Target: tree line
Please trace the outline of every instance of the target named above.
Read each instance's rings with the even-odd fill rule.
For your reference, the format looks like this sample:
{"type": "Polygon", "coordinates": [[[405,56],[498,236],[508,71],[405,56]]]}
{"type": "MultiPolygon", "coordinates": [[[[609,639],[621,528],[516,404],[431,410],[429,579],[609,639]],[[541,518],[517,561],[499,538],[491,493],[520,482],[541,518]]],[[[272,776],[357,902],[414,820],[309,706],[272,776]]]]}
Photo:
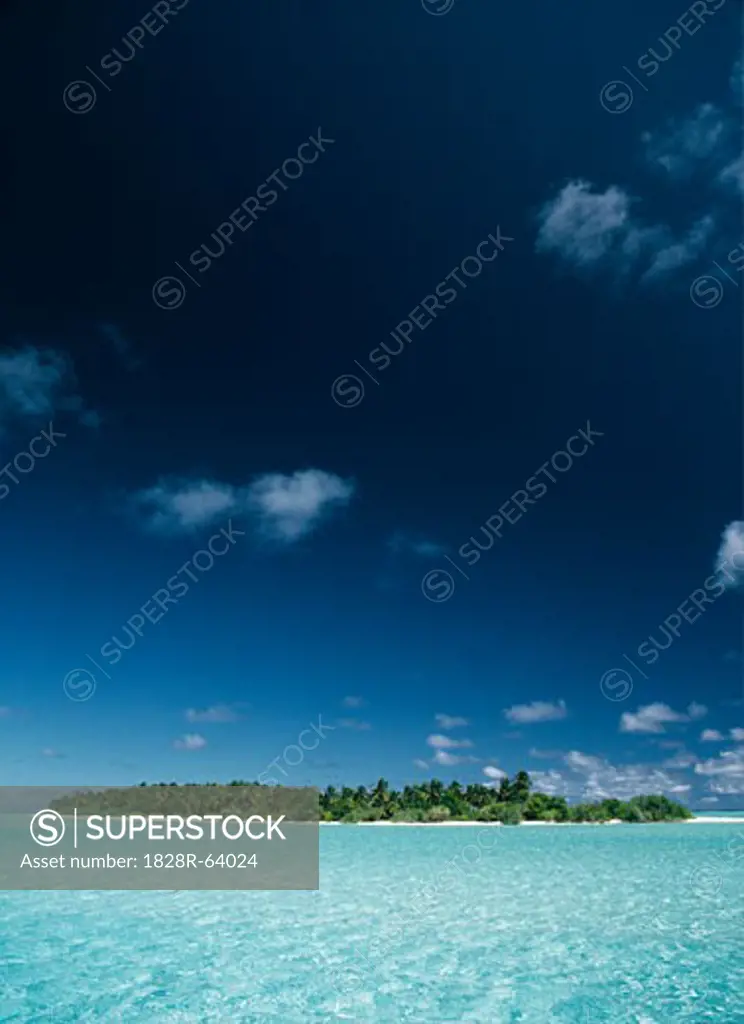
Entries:
{"type": "Polygon", "coordinates": [[[321,820],[354,823],[367,821],[442,822],[449,820],[501,822],[506,825],[518,824],[522,821],[569,822],[606,822],[614,819],[635,823],[683,820],[694,817],[687,807],[662,795],[638,795],[626,801],[610,798],[594,803],[568,804],[565,798],[532,791],[528,772],[520,771],[511,780],[505,775],[497,788],[477,783],[463,787],[457,780],[446,785],[437,779],[405,787],[400,791],[391,788],[383,777],[371,788],[364,787],[335,789],[332,785],[320,794],[321,820]]]}
{"type": "Polygon", "coordinates": [[[686,820],[694,816],[687,807],[662,795],[636,795],[627,801],[611,798],[592,803],[569,804],[564,797],[533,791],[529,774],[520,770],[511,780],[505,775],[497,786],[475,783],[464,786],[456,780],[446,784],[436,779],[395,790],[381,777],[373,787],[328,787],[315,798],[310,787],[271,786],[239,779],[228,783],[141,783],[138,787],[114,788],[66,796],[54,801],[53,808],[69,815],[75,807],[80,813],[141,814],[170,813],[196,814],[215,813],[283,813],[292,820],[313,820],[355,823],[370,821],[412,822],[487,821],[513,825],[526,821],[577,823],[607,822],[614,819],[636,823],[686,820]]]}

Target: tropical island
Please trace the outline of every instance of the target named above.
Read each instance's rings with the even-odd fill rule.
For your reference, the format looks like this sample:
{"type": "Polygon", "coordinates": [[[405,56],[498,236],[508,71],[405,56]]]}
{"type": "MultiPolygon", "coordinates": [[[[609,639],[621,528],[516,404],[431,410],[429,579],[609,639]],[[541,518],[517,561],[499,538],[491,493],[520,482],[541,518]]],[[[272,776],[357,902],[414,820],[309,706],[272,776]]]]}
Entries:
{"type": "Polygon", "coordinates": [[[464,786],[455,780],[446,785],[437,779],[394,790],[383,777],[372,787],[331,787],[319,792],[310,787],[274,786],[237,779],[229,783],[142,783],[138,786],[83,791],[56,799],[51,806],[63,814],[82,813],[137,814],[180,813],[217,813],[222,814],[283,813],[291,820],[351,824],[377,823],[430,824],[484,822],[518,825],[524,823],[605,823],[610,822],[647,823],[691,820],[694,816],[687,807],[662,795],[637,795],[626,801],[610,798],[594,803],[569,804],[565,798],[532,791],[529,773],[520,770],[511,780],[505,775],[497,786],[475,783],[464,786]]]}
{"type": "Polygon", "coordinates": [[[475,783],[464,787],[456,780],[447,785],[436,779],[416,785],[406,785],[401,792],[389,788],[387,781],[381,778],[374,787],[343,788],[339,791],[331,785],[320,794],[320,820],[326,822],[356,823],[375,822],[408,823],[483,822],[498,822],[504,825],[517,825],[524,822],[565,823],[603,823],[614,821],[637,823],[680,821],[694,818],[688,808],[662,795],[638,795],[626,801],[608,798],[596,803],[568,804],[565,798],[531,791],[531,781],[527,772],[519,771],[511,781],[505,775],[497,788],[475,783]]]}

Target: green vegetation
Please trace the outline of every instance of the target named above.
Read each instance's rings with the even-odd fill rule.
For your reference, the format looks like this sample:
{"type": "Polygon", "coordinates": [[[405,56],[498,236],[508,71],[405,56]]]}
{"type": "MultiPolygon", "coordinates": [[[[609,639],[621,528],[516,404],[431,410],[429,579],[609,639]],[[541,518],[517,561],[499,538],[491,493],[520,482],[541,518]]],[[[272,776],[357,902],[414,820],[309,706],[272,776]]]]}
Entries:
{"type": "Polygon", "coordinates": [[[278,786],[274,787],[238,780],[225,784],[189,784],[163,783],[85,792],[63,797],[53,802],[52,807],[64,814],[76,807],[80,813],[139,814],[219,814],[284,813],[292,821],[320,820],[353,823],[376,821],[409,822],[482,821],[516,825],[523,821],[578,823],[601,823],[614,819],[637,823],[685,820],[694,816],[686,807],[661,795],[636,796],[628,801],[605,799],[600,802],[569,805],[564,798],[531,791],[531,781],[527,772],[520,771],[510,780],[505,775],[497,787],[478,784],[463,786],[456,780],[447,785],[436,779],[396,791],[382,778],[371,788],[329,787],[316,798],[313,791],[307,788],[278,786]]]}
{"type": "Polygon", "coordinates": [[[637,796],[626,802],[615,799],[606,799],[594,804],[584,803],[570,806],[564,798],[531,791],[530,775],[521,770],[511,781],[504,776],[497,789],[481,784],[473,784],[463,787],[457,780],[446,786],[438,780],[406,787],[400,792],[390,789],[385,779],[380,779],[372,789],[345,787],[339,791],[332,785],[320,794],[321,820],[354,823],[383,820],[395,822],[497,821],[509,826],[525,821],[577,823],[598,823],[619,819],[624,822],[654,822],[683,820],[694,816],[686,807],[661,795],[637,796]]]}
{"type": "Polygon", "coordinates": [[[123,788],[109,788],[79,792],[58,798],[51,803],[51,808],[64,815],[71,815],[76,808],[79,814],[142,815],[175,814],[181,816],[216,814],[225,815],[236,814],[244,818],[252,814],[279,816],[283,813],[289,821],[318,821],[318,799],[315,791],[309,788],[264,786],[258,783],[235,781],[226,785],[213,783],[201,784],[160,783],[123,788]]]}

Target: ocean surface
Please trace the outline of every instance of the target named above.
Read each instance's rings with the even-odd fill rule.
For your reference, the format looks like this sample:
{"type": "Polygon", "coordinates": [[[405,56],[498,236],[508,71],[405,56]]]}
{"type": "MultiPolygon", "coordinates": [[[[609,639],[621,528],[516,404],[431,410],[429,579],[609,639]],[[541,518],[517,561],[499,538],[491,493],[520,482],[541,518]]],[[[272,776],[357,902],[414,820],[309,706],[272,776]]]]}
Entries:
{"type": "Polygon", "coordinates": [[[317,892],[40,892],[0,893],[0,1017],[1,1021],[76,1024],[80,1022],[215,1022],[402,1021],[429,1024],[446,1021],[535,1024],[665,1024],[670,1021],[744,1023],[744,820],[739,824],[580,826],[560,828],[401,828],[338,826],[321,829],[321,890],[317,892]]]}

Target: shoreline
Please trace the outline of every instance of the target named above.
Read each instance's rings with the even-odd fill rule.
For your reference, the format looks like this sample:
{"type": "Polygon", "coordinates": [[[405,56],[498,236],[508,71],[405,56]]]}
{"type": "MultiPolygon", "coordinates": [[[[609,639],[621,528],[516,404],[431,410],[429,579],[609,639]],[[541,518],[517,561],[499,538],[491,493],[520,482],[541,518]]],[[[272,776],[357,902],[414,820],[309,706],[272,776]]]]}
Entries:
{"type": "Polygon", "coordinates": [[[634,822],[624,822],[618,818],[603,822],[569,822],[523,821],[514,826],[505,826],[502,822],[484,821],[464,821],[460,820],[440,822],[408,822],[376,821],[349,823],[335,821],[318,823],[324,826],[337,826],[350,825],[354,827],[413,827],[422,828],[477,827],[573,827],[592,826],[652,824],[744,824],[744,818],[721,816],[674,820],[673,821],[638,823],[634,822]]]}

